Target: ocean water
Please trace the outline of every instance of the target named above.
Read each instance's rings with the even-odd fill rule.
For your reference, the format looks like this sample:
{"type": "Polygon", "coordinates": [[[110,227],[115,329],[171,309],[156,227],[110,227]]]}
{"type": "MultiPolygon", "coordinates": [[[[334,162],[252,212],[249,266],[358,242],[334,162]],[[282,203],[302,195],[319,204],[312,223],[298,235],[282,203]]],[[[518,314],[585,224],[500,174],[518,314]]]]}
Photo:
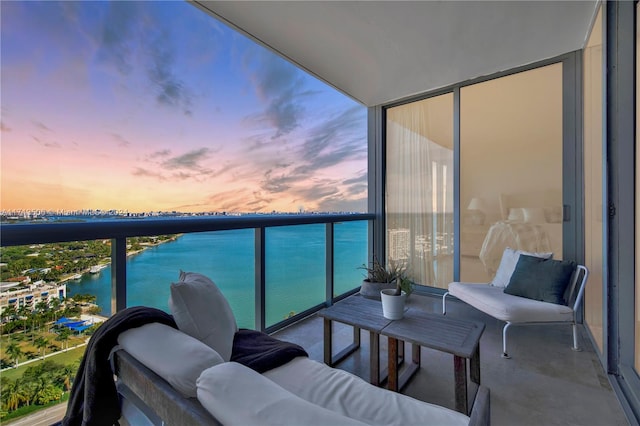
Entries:
{"type": "MultiPolygon", "coordinates": [[[[150,248],[139,254],[129,257],[127,261],[127,306],[152,306],[169,312],[168,303],[171,283],[178,281],[180,271],[199,272],[211,278],[223,292],[231,305],[239,327],[253,328],[255,324],[254,299],[254,229],[185,234],[174,241],[150,248]]],[[[293,313],[297,313],[323,302],[325,295],[325,224],[306,225],[268,228],[266,232],[266,266],[265,311],[267,327],[276,323],[293,313]]],[[[357,268],[367,262],[367,221],[336,223],[334,230],[334,294],[340,294],[359,286],[364,272],[357,268]]],[[[95,294],[103,315],[110,316],[111,269],[109,265],[98,274],[85,274],[80,281],[67,281],[68,296],[81,293],[95,294]]]]}

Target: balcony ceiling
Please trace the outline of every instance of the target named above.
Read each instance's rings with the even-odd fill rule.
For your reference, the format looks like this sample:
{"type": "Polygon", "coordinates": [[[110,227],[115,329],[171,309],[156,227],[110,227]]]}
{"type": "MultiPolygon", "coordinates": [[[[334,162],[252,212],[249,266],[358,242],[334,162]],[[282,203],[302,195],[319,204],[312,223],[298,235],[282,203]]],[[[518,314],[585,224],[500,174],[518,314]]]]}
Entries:
{"type": "Polygon", "coordinates": [[[466,80],[527,64],[583,48],[596,7],[597,1],[293,1],[195,1],[198,6],[251,37],[332,86],[367,106],[383,104],[466,80]]]}

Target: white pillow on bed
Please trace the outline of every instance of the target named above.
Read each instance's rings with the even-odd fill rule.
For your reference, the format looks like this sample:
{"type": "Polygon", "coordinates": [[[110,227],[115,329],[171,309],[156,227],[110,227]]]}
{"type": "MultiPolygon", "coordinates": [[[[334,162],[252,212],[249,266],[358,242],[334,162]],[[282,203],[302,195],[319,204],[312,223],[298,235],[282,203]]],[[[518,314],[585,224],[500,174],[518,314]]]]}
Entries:
{"type": "MultiPolygon", "coordinates": [[[[197,381],[197,398],[204,408],[208,411],[219,421],[226,426],[269,425],[303,425],[307,426],[346,425],[361,425],[365,424],[307,401],[293,394],[262,375],[247,367],[235,362],[227,362],[210,368],[202,372],[197,381]]],[[[313,382],[306,385],[313,386],[313,382]]]]}
{"type": "Polygon", "coordinates": [[[237,325],[232,310],[226,299],[214,282],[204,275],[197,273],[181,271],[179,282],[171,284],[170,289],[169,307],[176,323],[180,330],[201,341],[218,352],[225,361],[230,361],[234,336],[237,330],[237,325]]]}
{"type": "Polygon", "coordinates": [[[509,215],[507,219],[507,220],[520,223],[520,222],[524,222],[524,212],[523,208],[510,208],[509,211],[509,215]]]}
{"type": "Polygon", "coordinates": [[[196,380],[205,369],[224,362],[220,355],[214,350],[200,341],[172,327],[158,323],[150,323],[139,327],[127,330],[118,336],[118,345],[147,367],[165,380],[185,397],[196,397],[196,380]]]}
{"type": "Polygon", "coordinates": [[[524,223],[532,223],[539,224],[546,223],[546,218],[544,208],[538,207],[530,207],[526,208],[523,208],[524,216],[524,223]]]}
{"type": "Polygon", "coordinates": [[[504,251],[497,271],[494,278],[490,284],[496,287],[506,288],[509,283],[519,258],[520,254],[523,254],[547,259],[552,258],[553,254],[552,252],[540,253],[526,252],[521,250],[517,250],[507,247],[504,251]]]}

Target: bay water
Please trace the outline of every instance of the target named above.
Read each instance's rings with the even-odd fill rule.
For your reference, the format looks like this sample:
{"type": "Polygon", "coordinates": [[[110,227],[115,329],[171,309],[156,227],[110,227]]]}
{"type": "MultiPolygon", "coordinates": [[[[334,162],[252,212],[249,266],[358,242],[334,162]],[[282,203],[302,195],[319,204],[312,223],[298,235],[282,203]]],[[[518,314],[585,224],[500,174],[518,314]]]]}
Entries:
{"type": "MultiPolygon", "coordinates": [[[[168,304],[171,282],[178,282],[180,271],[201,273],[209,277],[222,291],[232,307],[239,327],[255,328],[255,283],[254,229],[236,230],[184,234],[174,241],[151,247],[127,259],[127,306],[150,306],[169,312],[168,304]]],[[[265,242],[266,300],[265,305],[266,325],[270,326],[293,314],[303,311],[325,301],[325,224],[314,224],[267,228],[265,242]]],[[[335,223],[334,232],[334,296],[360,286],[364,271],[357,268],[367,262],[367,221],[335,223]]],[[[84,274],[80,281],[67,281],[67,293],[71,297],[75,294],[94,294],[97,298],[97,303],[105,316],[111,315],[111,269],[109,265],[97,274],[84,274]]]]}

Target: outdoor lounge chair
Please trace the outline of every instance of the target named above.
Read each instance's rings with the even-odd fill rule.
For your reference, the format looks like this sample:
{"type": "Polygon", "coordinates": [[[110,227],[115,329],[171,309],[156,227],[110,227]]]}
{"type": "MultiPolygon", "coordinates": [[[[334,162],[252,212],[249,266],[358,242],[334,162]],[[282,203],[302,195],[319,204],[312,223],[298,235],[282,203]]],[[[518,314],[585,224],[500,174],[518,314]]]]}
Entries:
{"type": "MultiPolygon", "coordinates": [[[[496,276],[491,283],[473,283],[453,282],[449,284],[447,292],[442,297],[442,312],[446,315],[446,296],[452,296],[497,319],[505,322],[502,333],[503,349],[502,358],[510,358],[507,349],[507,331],[511,325],[546,325],[571,324],[573,333],[572,349],[578,351],[577,328],[577,314],[581,306],[585,287],[589,273],[587,268],[582,265],[573,264],[573,270],[565,287],[557,296],[561,294],[562,303],[553,303],[513,294],[508,289],[512,276],[516,275],[516,271],[520,272],[517,276],[528,276],[524,270],[518,271],[519,259],[522,254],[527,258],[533,257],[541,259],[538,263],[549,262],[561,262],[550,259],[550,254],[528,253],[507,248],[504,253],[496,276]]],[[[546,286],[552,285],[543,278],[538,277],[531,285],[546,286]]]]}

